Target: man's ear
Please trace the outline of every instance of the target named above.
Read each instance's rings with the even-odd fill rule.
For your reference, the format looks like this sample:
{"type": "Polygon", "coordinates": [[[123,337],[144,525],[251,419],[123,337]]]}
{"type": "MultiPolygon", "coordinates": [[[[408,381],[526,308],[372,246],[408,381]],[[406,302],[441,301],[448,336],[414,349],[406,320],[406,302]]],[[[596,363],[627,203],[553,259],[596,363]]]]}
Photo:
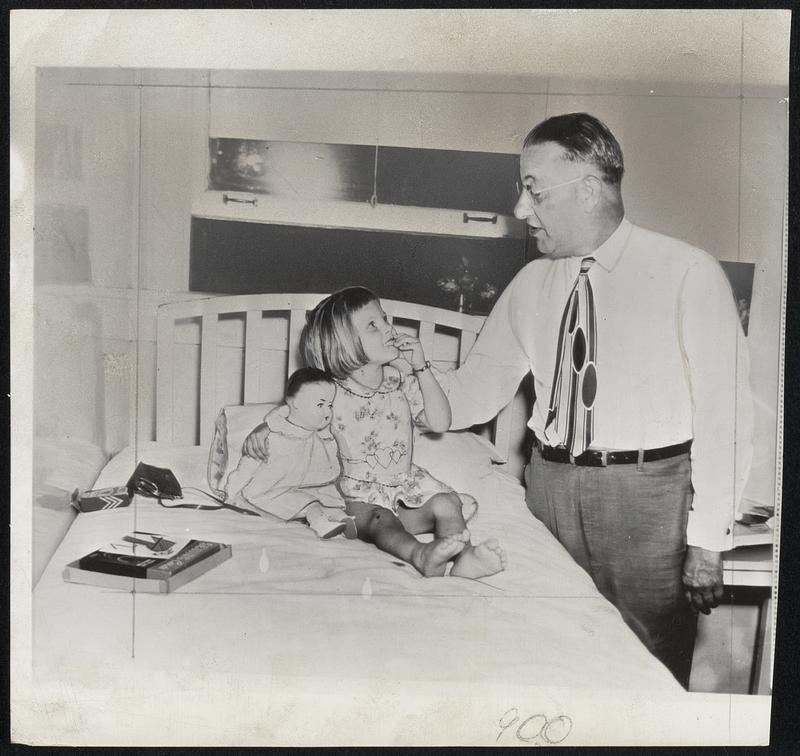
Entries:
{"type": "Polygon", "coordinates": [[[582,187],[584,194],[584,208],[587,213],[594,211],[601,199],[603,190],[603,184],[600,179],[593,175],[589,175],[584,178],[582,187]]]}

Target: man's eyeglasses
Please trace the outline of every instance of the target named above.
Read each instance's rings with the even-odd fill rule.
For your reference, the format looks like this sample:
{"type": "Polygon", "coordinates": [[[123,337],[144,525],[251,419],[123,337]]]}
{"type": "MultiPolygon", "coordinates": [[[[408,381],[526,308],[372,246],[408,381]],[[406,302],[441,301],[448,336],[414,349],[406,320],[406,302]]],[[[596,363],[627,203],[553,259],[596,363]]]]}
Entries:
{"type": "Polygon", "coordinates": [[[522,194],[524,190],[534,205],[539,205],[542,201],[545,193],[557,188],[580,181],[587,177],[586,174],[573,179],[555,184],[535,191],[531,186],[520,184],[519,180],[516,183],[517,196],[522,194]]]}

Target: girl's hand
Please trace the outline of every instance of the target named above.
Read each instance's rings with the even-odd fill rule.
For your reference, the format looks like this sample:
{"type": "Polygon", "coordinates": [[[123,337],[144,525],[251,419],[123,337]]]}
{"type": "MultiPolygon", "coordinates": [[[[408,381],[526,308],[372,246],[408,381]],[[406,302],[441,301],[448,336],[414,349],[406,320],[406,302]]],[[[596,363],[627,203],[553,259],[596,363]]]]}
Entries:
{"type": "Polygon", "coordinates": [[[403,333],[398,333],[394,340],[395,347],[400,351],[402,358],[408,362],[412,369],[418,370],[425,366],[425,357],[423,348],[418,338],[412,335],[403,333]]]}
{"type": "Polygon", "coordinates": [[[243,444],[242,451],[242,455],[265,461],[269,460],[268,443],[268,437],[270,433],[269,427],[265,421],[259,425],[249,433],[243,444]]]}

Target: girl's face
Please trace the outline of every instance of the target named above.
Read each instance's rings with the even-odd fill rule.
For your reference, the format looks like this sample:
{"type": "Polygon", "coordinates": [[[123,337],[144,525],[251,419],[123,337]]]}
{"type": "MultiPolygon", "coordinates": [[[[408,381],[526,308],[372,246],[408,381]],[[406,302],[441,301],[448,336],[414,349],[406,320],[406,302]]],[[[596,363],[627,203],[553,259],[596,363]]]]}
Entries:
{"type": "Polygon", "coordinates": [[[378,301],[371,301],[359,310],[352,314],[351,320],[355,333],[360,340],[365,354],[371,364],[386,364],[399,357],[399,350],[393,345],[397,332],[392,326],[378,301]]]}

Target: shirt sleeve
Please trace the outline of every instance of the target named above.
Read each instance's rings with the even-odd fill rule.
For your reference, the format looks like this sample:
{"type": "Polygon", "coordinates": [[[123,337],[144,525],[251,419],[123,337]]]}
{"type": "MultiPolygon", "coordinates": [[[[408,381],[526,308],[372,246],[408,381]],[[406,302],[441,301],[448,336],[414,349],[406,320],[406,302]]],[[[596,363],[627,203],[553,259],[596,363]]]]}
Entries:
{"type": "Polygon", "coordinates": [[[439,377],[439,381],[450,403],[452,415],[451,429],[460,429],[491,420],[513,397],[522,379],[530,369],[529,359],[518,339],[516,323],[518,310],[515,294],[517,278],[506,289],[495,304],[466,360],[458,369],[442,373],[439,377]]]}
{"type": "Polygon", "coordinates": [[[732,549],[734,517],[749,473],[752,456],[753,406],[749,382],[749,361],[747,345],[727,278],[716,260],[704,253],[689,269],[683,281],[679,302],[679,334],[692,403],[693,440],[691,449],[693,500],[687,527],[687,544],[715,551],[732,549]]]}

